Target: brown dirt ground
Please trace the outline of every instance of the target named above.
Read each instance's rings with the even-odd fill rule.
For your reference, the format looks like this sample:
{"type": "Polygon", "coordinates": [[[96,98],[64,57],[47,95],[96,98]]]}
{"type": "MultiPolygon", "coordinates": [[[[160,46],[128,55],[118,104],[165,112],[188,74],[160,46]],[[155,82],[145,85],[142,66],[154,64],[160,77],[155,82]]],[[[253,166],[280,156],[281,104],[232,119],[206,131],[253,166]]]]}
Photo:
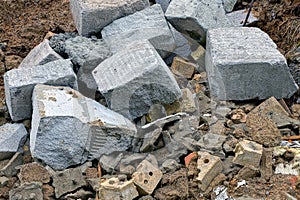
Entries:
{"type": "MultiPolygon", "coordinates": [[[[0,61],[0,65],[5,63],[5,59],[9,59],[11,55],[18,56],[24,58],[31,49],[42,41],[48,31],[56,33],[65,32],[72,32],[76,30],[70,12],[68,0],[1,0],[0,7],[0,46],[3,50],[4,56],[0,61]]],[[[282,53],[285,54],[295,45],[300,45],[300,0],[261,0],[254,3],[253,12],[262,20],[256,25],[269,34],[278,46],[282,53]]],[[[235,191],[229,187],[229,191],[237,194],[250,193],[254,197],[263,197],[267,199],[285,199],[282,191],[294,192],[291,187],[290,177],[286,176],[274,176],[269,183],[259,178],[255,178],[248,181],[247,187],[242,187],[235,191]]],[[[178,186],[176,180],[172,180],[177,176],[186,181],[188,180],[188,175],[185,170],[181,175],[171,174],[166,176],[162,185],[166,186],[171,179],[169,186],[166,191],[160,190],[156,192],[157,197],[168,199],[162,194],[170,194],[170,196],[181,195],[172,190],[172,183],[175,190],[178,186]]],[[[9,67],[4,65],[5,69],[0,71],[0,102],[4,103],[3,74],[9,67]]],[[[198,199],[193,192],[194,182],[189,182],[190,190],[184,190],[180,192],[184,199],[193,194],[194,199],[198,199]]],[[[250,1],[245,1],[239,0],[238,4],[235,8],[247,7],[250,1]]],[[[21,61],[17,59],[13,67],[17,67],[17,63],[21,61]]]]}

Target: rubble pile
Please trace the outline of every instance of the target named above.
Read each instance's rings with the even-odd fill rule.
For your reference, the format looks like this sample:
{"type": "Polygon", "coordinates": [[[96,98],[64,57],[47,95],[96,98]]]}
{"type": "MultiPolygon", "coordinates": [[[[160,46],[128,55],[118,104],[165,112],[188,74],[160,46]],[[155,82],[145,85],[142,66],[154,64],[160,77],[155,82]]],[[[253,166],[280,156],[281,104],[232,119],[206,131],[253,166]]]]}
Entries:
{"type": "MultiPolygon", "coordinates": [[[[293,186],[283,191],[282,198],[299,199],[300,146],[299,125],[300,107],[297,103],[290,109],[283,99],[291,97],[299,89],[290,72],[286,60],[266,33],[257,28],[241,27],[237,22],[247,14],[239,11],[232,12],[236,1],[167,0],[152,2],[145,0],[70,0],[70,6],[79,35],[72,33],[62,33],[54,35],[35,47],[20,64],[18,69],[12,69],[4,74],[7,111],[12,121],[0,127],[0,199],[95,199],[107,200],[116,199],[130,200],[175,199],[247,199],[247,196],[239,195],[239,191],[247,189],[247,183],[254,179],[259,179],[271,185],[274,177],[280,174],[294,177],[293,186]]],[[[260,197],[250,195],[251,199],[272,198],[270,193],[260,197]]]]}

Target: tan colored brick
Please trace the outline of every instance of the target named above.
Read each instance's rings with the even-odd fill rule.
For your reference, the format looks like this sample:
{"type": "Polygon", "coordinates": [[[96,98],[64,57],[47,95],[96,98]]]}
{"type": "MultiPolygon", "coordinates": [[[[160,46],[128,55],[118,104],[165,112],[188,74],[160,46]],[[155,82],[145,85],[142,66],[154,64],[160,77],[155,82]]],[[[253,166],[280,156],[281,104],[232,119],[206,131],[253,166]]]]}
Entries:
{"type": "Polygon", "coordinates": [[[152,194],[154,190],[157,186],[161,179],[163,174],[162,173],[158,168],[153,165],[148,161],[147,160],[143,160],[137,167],[137,169],[135,173],[133,175],[133,180],[137,187],[140,194],[152,194]]]}
{"type": "Polygon", "coordinates": [[[273,149],[271,148],[263,148],[263,151],[261,160],[261,164],[260,168],[261,176],[267,180],[269,180],[273,173],[272,162],[273,149]]]}
{"type": "Polygon", "coordinates": [[[171,69],[176,72],[180,73],[182,75],[186,78],[190,79],[192,78],[195,71],[196,65],[192,63],[187,61],[184,59],[179,57],[175,57],[172,64],[171,69]]]}
{"type": "Polygon", "coordinates": [[[221,160],[220,158],[216,156],[212,156],[212,155],[206,152],[198,152],[197,169],[201,170],[200,171],[198,175],[197,179],[199,182],[199,188],[203,191],[205,191],[214,178],[221,173],[223,169],[223,165],[221,160]]]}

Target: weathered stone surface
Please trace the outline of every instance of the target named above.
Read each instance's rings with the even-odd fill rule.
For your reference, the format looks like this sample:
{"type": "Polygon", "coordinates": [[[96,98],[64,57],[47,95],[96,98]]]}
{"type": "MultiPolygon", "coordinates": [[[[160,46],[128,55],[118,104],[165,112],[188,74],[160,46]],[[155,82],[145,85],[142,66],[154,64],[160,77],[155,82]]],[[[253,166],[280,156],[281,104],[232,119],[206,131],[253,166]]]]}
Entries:
{"type": "Polygon", "coordinates": [[[250,168],[256,169],[259,167],[261,158],[262,156],[263,149],[262,145],[256,143],[252,141],[247,140],[243,140],[237,144],[235,150],[235,156],[232,162],[241,165],[246,166],[250,168]]]}
{"type": "Polygon", "coordinates": [[[66,40],[70,39],[75,37],[79,35],[78,34],[73,32],[64,32],[66,33],[61,33],[53,35],[49,41],[49,44],[52,49],[64,58],[68,56],[67,55],[65,49],[65,44],[66,40]]]}
{"type": "Polygon", "coordinates": [[[72,87],[77,88],[77,79],[72,67],[73,67],[72,63],[68,60],[58,60],[46,64],[37,66],[30,68],[26,68],[14,69],[6,72],[4,76],[5,88],[6,103],[11,117],[13,121],[17,121],[31,118],[32,110],[32,105],[31,101],[32,93],[33,89],[36,84],[59,85],[72,87]]]}
{"type": "Polygon", "coordinates": [[[187,31],[203,38],[204,39],[207,30],[215,28],[223,27],[227,27],[232,26],[230,22],[227,18],[222,4],[222,0],[172,0],[165,14],[168,20],[175,28],[181,32],[187,31]]]}
{"type": "Polygon", "coordinates": [[[237,2],[237,0],[222,0],[223,2],[223,6],[225,11],[227,12],[231,12],[232,11],[234,7],[237,2]]]}
{"type": "Polygon", "coordinates": [[[75,168],[69,169],[62,171],[58,171],[52,176],[53,180],[53,185],[55,188],[55,197],[58,198],[67,193],[70,192],[74,191],[79,188],[87,185],[86,181],[85,180],[80,167],[75,168]]]}
{"type": "Polygon", "coordinates": [[[154,190],[157,186],[161,179],[163,174],[162,173],[159,169],[146,160],[143,160],[137,167],[137,169],[135,173],[133,173],[132,177],[135,184],[138,188],[140,194],[152,194],[154,190]]]}
{"type": "Polygon", "coordinates": [[[211,133],[207,133],[199,140],[197,144],[198,144],[200,148],[205,149],[212,151],[218,151],[222,150],[223,145],[226,140],[227,137],[224,135],[215,134],[211,133]]]}
{"type": "Polygon", "coordinates": [[[21,153],[19,152],[17,152],[10,160],[6,160],[0,161],[0,176],[4,176],[9,177],[15,176],[18,172],[19,171],[15,168],[18,166],[23,164],[23,158],[21,153]]]}
{"type": "Polygon", "coordinates": [[[175,41],[164,16],[164,14],[160,6],[156,4],[150,7],[136,13],[114,21],[109,25],[104,28],[101,33],[104,40],[110,47],[111,51],[115,53],[123,49],[127,46],[133,42],[140,40],[148,40],[160,54],[164,58],[168,53],[173,51],[175,47],[175,41]]]}
{"type": "Polygon", "coordinates": [[[145,8],[149,6],[149,1],[147,0],[99,0],[71,0],[70,5],[76,27],[80,35],[85,36],[89,36],[100,31],[104,27],[112,22],[117,19],[128,15],[136,12],[145,8]]]}
{"type": "Polygon", "coordinates": [[[263,148],[263,151],[261,161],[260,170],[261,176],[267,180],[269,180],[273,174],[273,168],[272,164],[273,160],[272,153],[273,149],[271,148],[263,148]]]}
{"type": "Polygon", "coordinates": [[[243,28],[238,27],[234,28],[222,28],[209,30],[207,35],[206,56],[206,66],[210,87],[210,91],[212,96],[220,100],[230,100],[265,99],[273,96],[278,99],[283,98],[287,98],[294,94],[298,88],[289,71],[285,58],[276,48],[276,44],[272,41],[268,35],[257,28],[243,28]]]}
{"type": "Polygon", "coordinates": [[[182,95],[174,77],[164,62],[154,48],[149,42],[144,40],[132,43],[131,45],[102,62],[93,72],[93,75],[100,91],[105,97],[110,108],[115,111],[130,119],[134,119],[147,113],[151,105],[158,103],[163,103],[165,104],[172,103],[182,95]]]}
{"type": "Polygon", "coordinates": [[[110,200],[114,199],[118,200],[125,199],[133,199],[139,196],[138,192],[136,189],[135,185],[133,184],[133,180],[125,181],[121,181],[117,178],[113,177],[101,183],[100,184],[99,194],[99,198],[105,200],[110,200]]]}
{"type": "Polygon", "coordinates": [[[1,126],[0,127],[0,160],[3,160],[12,157],[16,152],[20,152],[22,151],[22,147],[25,142],[27,136],[27,132],[24,125],[22,124],[10,124],[8,123],[1,126]]]}
{"type": "Polygon", "coordinates": [[[32,156],[42,160],[51,167],[58,170],[63,169],[69,166],[82,163],[88,159],[98,158],[103,154],[115,151],[126,151],[131,145],[132,139],[136,133],[135,125],[121,115],[110,110],[93,100],[82,96],[79,92],[67,87],[57,87],[42,85],[37,85],[34,90],[33,95],[33,105],[32,128],[30,135],[30,143],[32,156]]]}
{"type": "Polygon", "coordinates": [[[155,0],[156,4],[160,4],[160,5],[162,8],[165,13],[167,9],[171,1],[172,0],[155,0]]]}
{"type": "Polygon", "coordinates": [[[140,148],[140,152],[150,152],[154,150],[155,150],[155,143],[161,134],[162,130],[160,127],[157,127],[157,128],[151,131],[150,131],[144,135],[143,139],[143,143],[141,147],[140,148]]]}
{"type": "Polygon", "coordinates": [[[35,182],[48,183],[50,180],[50,175],[48,171],[41,165],[37,163],[30,163],[23,165],[20,170],[20,172],[18,175],[18,177],[21,182],[22,183],[29,182],[35,182]]]}
{"type": "Polygon", "coordinates": [[[44,64],[60,59],[62,59],[62,57],[58,54],[51,48],[49,44],[49,40],[46,39],[41,43],[32,49],[22,61],[19,66],[19,68],[26,67],[26,68],[44,64]]]}
{"type": "MultiPolygon", "coordinates": [[[[242,27],[246,18],[248,11],[248,9],[244,9],[246,10],[240,10],[236,11],[226,14],[226,15],[230,21],[231,21],[233,26],[242,27]]],[[[260,19],[256,17],[255,17],[253,13],[251,11],[247,22],[246,25],[249,25],[258,21],[260,19]]]]}
{"type": "Polygon", "coordinates": [[[176,46],[173,52],[175,54],[179,56],[184,58],[188,58],[192,52],[190,43],[189,42],[183,35],[183,34],[178,31],[169,23],[168,24],[169,26],[172,34],[175,41],[175,44],[176,46]]]}
{"type": "Polygon", "coordinates": [[[155,104],[151,106],[148,113],[147,112],[146,118],[147,122],[153,122],[159,119],[166,117],[167,115],[166,111],[163,105],[159,104],[155,104]]]}
{"type": "Polygon", "coordinates": [[[199,72],[203,72],[205,68],[205,54],[206,50],[200,45],[199,44],[198,48],[191,53],[191,57],[196,61],[198,65],[197,66],[197,71],[199,72]]]}
{"type": "Polygon", "coordinates": [[[9,193],[9,199],[11,200],[30,199],[39,200],[43,200],[42,185],[42,184],[37,182],[33,182],[31,183],[27,183],[23,184],[17,188],[16,189],[12,189],[9,193]]]}
{"type": "Polygon", "coordinates": [[[179,73],[185,77],[185,78],[190,79],[191,79],[194,74],[196,66],[196,65],[186,60],[179,57],[175,57],[172,64],[171,69],[179,73]]]}
{"type": "Polygon", "coordinates": [[[216,176],[222,172],[223,168],[222,162],[220,158],[216,156],[213,156],[206,152],[198,152],[197,169],[201,170],[200,171],[198,175],[197,179],[199,182],[199,189],[202,189],[200,190],[205,191],[211,182],[216,176]]]}

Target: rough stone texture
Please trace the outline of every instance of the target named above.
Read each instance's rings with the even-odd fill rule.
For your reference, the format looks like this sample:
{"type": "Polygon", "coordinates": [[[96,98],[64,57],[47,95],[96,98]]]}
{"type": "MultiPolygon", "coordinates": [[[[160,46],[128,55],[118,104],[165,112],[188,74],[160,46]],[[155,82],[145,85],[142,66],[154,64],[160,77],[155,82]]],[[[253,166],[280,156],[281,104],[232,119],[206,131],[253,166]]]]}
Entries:
{"type": "Polygon", "coordinates": [[[222,0],[223,2],[223,6],[225,11],[227,12],[231,12],[232,11],[234,7],[237,2],[237,0],[222,0]]]}
{"type": "Polygon", "coordinates": [[[260,170],[261,176],[267,180],[269,180],[273,174],[273,169],[272,164],[273,160],[272,153],[273,149],[271,148],[263,148],[263,151],[261,161],[260,170]]]}
{"type": "Polygon", "coordinates": [[[181,109],[182,112],[191,113],[193,113],[197,111],[197,107],[195,99],[195,97],[192,93],[188,88],[185,88],[181,90],[182,92],[181,109]]]}
{"type": "Polygon", "coordinates": [[[257,28],[244,28],[237,27],[233,28],[222,28],[209,30],[207,35],[206,56],[205,60],[211,95],[220,100],[234,100],[265,99],[273,96],[278,99],[287,98],[294,94],[298,88],[290,73],[284,56],[276,49],[276,45],[266,33],[257,28]]]}
{"type": "Polygon", "coordinates": [[[30,163],[23,165],[20,170],[20,172],[18,175],[18,177],[21,182],[22,183],[29,182],[34,182],[49,183],[50,181],[50,175],[48,171],[41,165],[37,163],[30,163]]]}
{"type": "Polygon", "coordinates": [[[181,32],[187,31],[188,32],[201,37],[204,39],[207,30],[215,28],[223,27],[227,27],[232,26],[230,22],[227,18],[222,4],[222,0],[172,0],[165,14],[168,20],[175,28],[181,32]]]}
{"type": "Polygon", "coordinates": [[[67,55],[65,51],[65,44],[66,40],[70,39],[75,37],[79,35],[76,33],[71,32],[67,32],[65,33],[54,34],[50,39],[49,42],[50,47],[56,52],[60,55],[64,57],[64,58],[68,56],[67,55]]]}
{"type": "Polygon", "coordinates": [[[216,156],[213,156],[206,152],[198,152],[197,169],[200,170],[197,179],[199,182],[198,187],[203,191],[205,191],[213,179],[222,172],[223,168],[222,162],[220,158],[216,156]]]}
{"type": "MultiPolygon", "coordinates": [[[[233,26],[242,27],[246,18],[248,11],[247,9],[243,10],[240,10],[236,11],[226,14],[226,15],[231,22],[232,22],[233,26]]],[[[260,19],[256,17],[255,17],[253,13],[251,11],[248,20],[246,24],[249,25],[258,21],[260,19]]]]}
{"type": "Polygon", "coordinates": [[[157,186],[161,179],[163,174],[162,173],[159,169],[146,160],[143,160],[137,167],[137,169],[135,173],[133,173],[132,177],[135,184],[138,188],[140,194],[152,194],[154,190],[157,186]]]}
{"type": "Polygon", "coordinates": [[[89,36],[98,32],[104,27],[117,19],[128,15],[136,12],[145,8],[149,6],[149,1],[147,0],[99,0],[71,0],[70,5],[76,27],[80,35],[85,36],[89,36]]]}
{"type": "Polygon", "coordinates": [[[39,200],[43,200],[42,185],[42,184],[37,182],[33,182],[31,183],[27,183],[23,184],[17,188],[15,189],[10,190],[9,195],[9,199],[12,200],[28,199],[39,200]]]}
{"type": "Polygon", "coordinates": [[[23,164],[23,157],[21,153],[19,152],[18,152],[9,160],[0,161],[0,176],[4,176],[9,177],[15,176],[18,172],[19,171],[15,168],[18,166],[23,164]]]}
{"type": "Polygon", "coordinates": [[[253,169],[257,169],[259,167],[261,158],[262,156],[263,149],[262,145],[256,143],[252,141],[247,140],[243,140],[237,144],[235,150],[234,149],[235,155],[233,162],[234,163],[241,165],[246,166],[253,169]]]}
{"type": "Polygon", "coordinates": [[[160,4],[160,5],[162,8],[165,13],[167,9],[171,1],[172,0],[155,0],[156,4],[160,4]]]}
{"type": "Polygon", "coordinates": [[[79,188],[87,185],[86,181],[85,180],[80,167],[76,168],[69,169],[62,171],[58,171],[52,176],[53,180],[53,185],[55,188],[55,197],[58,198],[64,194],[74,191],[79,188]]]}
{"type": "Polygon", "coordinates": [[[1,126],[0,127],[0,160],[3,160],[11,157],[17,152],[21,152],[27,136],[27,132],[24,125],[22,124],[10,124],[8,123],[1,126]]]}
{"type": "Polygon", "coordinates": [[[198,65],[197,66],[197,71],[199,72],[206,71],[204,70],[205,68],[205,53],[206,51],[200,44],[197,49],[191,53],[191,57],[196,61],[198,65]]]}
{"type": "Polygon", "coordinates": [[[197,144],[201,147],[200,148],[206,149],[212,151],[218,151],[222,150],[223,146],[223,144],[226,140],[227,137],[224,135],[214,134],[212,133],[208,133],[201,137],[197,144]]]}
{"type": "Polygon", "coordinates": [[[175,41],[164,16],[164,14],[160,6],[157,4],[138,12],[120,19],[116,20],[109,25],[104,28],[101,33],[104,40],[110,47],[111,51],[115,53],[123,49],[131,43],[140,40],[148,40],[155,48],[159,52],[162,57],[165,57],[168,53],[173,51],[175,47],[175,41]]]}
{"type": "Polygon", "coordinates": [[[31,67],[39,65],[41,65],[60,59],[62,59],[62,57],[58,54],[51,48],[49,44],[49,40],[45,39],[44,41],[32,49],[28,54],[22,61],[19,66],[19,68],[26,67],[31,67]]]}
{"type": "Polygon", "coordinates": [[[77,80],[76,76],[74,72],[72,63],[68,60],[58,60],[46,64],[37,66],[30,68],[13,69],[5,73],[4,77],[5,89],[6,103],[11,117],[13,121],[17,121],[31,118],[32,110],[32,105],[31,101],[32,93],[33,89],[36,84],[59,85],[72,87],[77,89],[77,80]]]}
{"type": "Polygon", "coordinates": [[[133,185],[133,180],[126,181],[121,181],[117,178],[113,177],[100,183],[99,196],[100,199],[105,200],[110,200],[114,199],[119,200],[124,199],[133,199],[139,196],[139,194],[134,184],[133,185]]]}
{"type": "Polygon", "coordinates": [[[149,111],[146,116],[146,121],[149,122],[153,122],[159,119],[166,117],[167,115],[166,111],[163,105],[159,104],[155,104],[150,107],[149,111]]]}
{"type": "Polygon", "coordinates": [[[51,167],[57,170],[63,169],[69,166],[82,163],[89,159],[99,158],[103,154],[115,151],[126,151],[131,145],[132,139],[136,133],[135,125],[121,115],[110,110],[93,100],[82,96],[79,92],[67,87],[57,87],[42,85],[37,85],[34,90],[33,95],[33,106],[32,129],[30,135],[30,143],[32,156],[42,160],[51,167]]]}
{"type": "Polygon", "coordinates": [[[179,57],[175,57],[173,60],[172,67],[171,65],[172,70],[173,70],[179,73],[184,77],[188,79],[191,79],[194,74],[196,66],[196,65],[186,60],[179,57]]]}
{"type": "Polygon", "coordinates": [[[168,104],[173,102],[182,95],[179,87],[175,79],[169,69],[154,48],[148,41],[144,40],[133,43],[125,49],[117,53],[104,61],[92,72],[100,91],[105,97],[110,108],[115,111],[130,119],[134,119],[147,113],[151,105],[159,103],[168,104]]]}

